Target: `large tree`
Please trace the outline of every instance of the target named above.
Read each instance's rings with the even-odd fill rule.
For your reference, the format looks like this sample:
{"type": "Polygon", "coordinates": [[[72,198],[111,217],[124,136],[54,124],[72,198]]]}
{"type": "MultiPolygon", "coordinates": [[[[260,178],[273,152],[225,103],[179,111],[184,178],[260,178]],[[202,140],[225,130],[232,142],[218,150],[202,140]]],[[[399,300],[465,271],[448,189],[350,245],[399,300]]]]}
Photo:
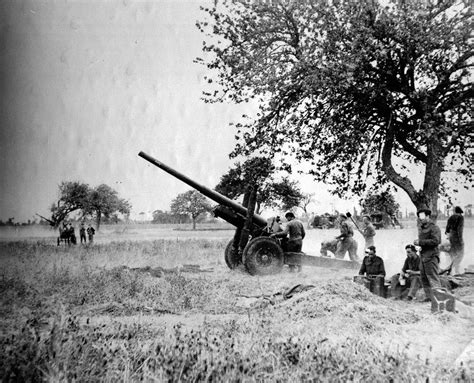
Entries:
{"type": "Polygon", "coordinates": [[[288,177],[283,177],[279,180],[275,180],[275,168],[272,164],[271,159],[262,157],[252,157],[242,163],[236,162],[221,178],[214,190],[230,198],[234,199],[244,195],[246,188],[250,185],[258,187],[256,206],[256,212],[259,213],[263,207],[279,207],[286,210],[299,206],[304,197],[297,182],[289,179],[288,177]]]}
{"type": "Polygon", "coordinates": [[[116,213],[129,214],[131,206],[129,202],[118,197],[118,193],[108,185],[102,184],[95,188],[91,188],[88,184],[78,182],[66,181],[59,184],[59,196],[57,202],[51,206],[52,217],[49,221],[51,225],[56,227],[69,216],[72,212],[79,212],[84,217],[90,216],[95,218],[97,222],[97,229],[99,229],[102,217],[109,218],[116,213]]]}
{"type": "Polygon", "coordinates": [[[211,210],[211,206],[207,199],[202,194],[195,190],[190,190],[186,192],[179,194],[171,203],[170,209],[172,214],[177,215],[188,215],[191,217],[193,224],[193,230],[197,229],[196,228],[196,222],[198,217],[202,214],[211,210]]]}
{"type": "Polygon", "coordinates": [[[102,184],[93,189],[90,189],[87,201],[87,205],[83,212],[87,215],[94,216],[96,220],[97,229],[99,229],[102,218],[110,219],[114,213],[120,213],[124,215],[129,215],[131,206],[129,202],[118,197],[118,192],[113,189],[109,186],[105,184],[102,184]]]}
{"type": "Polygon", "coordinates": [[[310,172],[316,179],[331,185],[336,194],[343,195],[350,191],[360,196],[371,181],[380,185],[390,182],[406,192],[416,207],[427,205],[436,213],[439,194],[447,191],[443,176],[448,170],[455,172],[457,182],[473,183],[472,77],[473,55],[471,29],[473,19],[466,2],[452,0],[438,1],[399,0],[395,1],[358,0],[278,1],[265,2],[237,0],[217,2],[217,6],[208,9],[197,25],[206,34],[203,49],[207,56],[196,59],[213,71],[208,80],[210,88],[203,93],[207,102],[231,101],[237,103],[255,99],[259,106],[259,111],[255,118],[246,118],[238,125],[237,144],[232,155],[258,153],[269,158],[275,155],[288,155],[312,165],[310,172]],[[410,171],[416,164],[424,172],[421,190],[414,182],[417,172],[410,171]]]}

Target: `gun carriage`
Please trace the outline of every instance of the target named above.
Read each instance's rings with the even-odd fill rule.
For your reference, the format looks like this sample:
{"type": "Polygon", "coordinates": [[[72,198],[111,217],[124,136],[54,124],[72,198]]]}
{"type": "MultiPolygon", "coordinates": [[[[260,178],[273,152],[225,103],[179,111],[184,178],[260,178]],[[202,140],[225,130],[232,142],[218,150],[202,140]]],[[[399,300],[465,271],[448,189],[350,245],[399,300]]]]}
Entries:
{"type": "Polygon", "coordinates": [[[198,183],[181,173],[141,151],[139,156],[190,186],[218,204],[213,210],[213,214],[234,226],[236,230],[234,236],[227,245],[225,251],[225,261],[228,267],[233,269],[243,264],[251,275],[265,275],[279,273],[284,265],[296,266],[307,265],[322,267],[358,269],[360,265],[356,262],[285,251],[285,242],[268,236],[276,229],[273,221],[268,222],[261,216],[254,213],[257,189],[253,186],[249,186],[244,196],[242,205],[219,193],[198,183]]]}

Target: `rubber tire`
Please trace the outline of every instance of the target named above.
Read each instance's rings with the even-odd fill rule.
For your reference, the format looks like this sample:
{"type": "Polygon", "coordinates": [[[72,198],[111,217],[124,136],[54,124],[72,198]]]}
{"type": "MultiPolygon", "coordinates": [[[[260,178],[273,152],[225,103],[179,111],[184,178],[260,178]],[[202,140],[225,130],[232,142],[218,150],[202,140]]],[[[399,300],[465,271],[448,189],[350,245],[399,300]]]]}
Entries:
{"type": "Polygon", "coordinates": [[[238,267],[238,266],[242,264],[242,260],[238,255],[238,253],[232,251],[234,239],[231,239],[227,245],[225,249],[225,261],[227,265],[230,269],[234,269],[238,267]]]}
{"type": "Polygon", "coordinates": [[[269,275],[281,272],[284,264],[284,254],[283,250],[276,240],[268,237],[258,237],[251,240],[246,246],[243,252],[243,262],[248,272],[252,275],[269,275]],[[265,255],[264,259],[260,258],[265,255]]]}

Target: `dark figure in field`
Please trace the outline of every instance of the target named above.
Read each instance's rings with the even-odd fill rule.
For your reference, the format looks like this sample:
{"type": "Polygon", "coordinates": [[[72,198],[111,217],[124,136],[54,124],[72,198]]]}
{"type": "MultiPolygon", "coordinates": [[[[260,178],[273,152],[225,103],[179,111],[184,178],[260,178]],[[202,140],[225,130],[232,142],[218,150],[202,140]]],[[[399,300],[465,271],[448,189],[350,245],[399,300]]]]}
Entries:
{"type": "Polygon", "coordinates": [[[68,245],[72,244],[76,244],[76,238],[74,230],[74,227],[70,224],[63,222],[63,226],[59,228],[59,236],[57,239],[57,245],[59,246],[61,242],[63,242],[68,245]]]}
{"type": "Polygon", "coordinates": [[[95,233],[95,229],[91,226],[90,225],[87,229],[88,238],[90,243],[94,242],[93,241],[93,238],[95,233]]]}
{"type": "Polygon", "coordinates": [[[385,271],[383,259],[376,255],[376,250],[375,246],[369,246],[366,251],[365,250],[366,255],[363,260],[359,273],[360,277],[365,275],[368,278],[385,277],[386,273],[385,271]]]}
{"type": "Polygon", "coordinates": [[[439,275],[439,257],[440,253],[438,247],[441,242],[441,230],[435,223],[431,221],[431,211],[426,208],[418,210],[417,214],[419,222],[418,229],[418,238],[414,242],[415,245],[421,247],[420,256],[421,260],[420,267],[421,282],[427,299],[430,299],[433,303],[433,290],[441,289],[441,285],[439,275]]]}
{"type": "Polygon", "coordinates": [[[335,238],[339,241],[337,245],[337,249],[335,254],[336,258],[343,259],[347,251],[349,254],[349,256],[352,261],[358,261],[357,250],[357,242],[353,238],[353,234],[354,234],[352,226],[347,222],[347,217],[341,213],[339,226],[340,228],[340,235],[335,238]]]}
{"type": "Polygon", "coordinates": [[[454,210],[454,214],[449,217],[446,228],[445,232],[449,239],[450,245],[450,249],[449,253],[452,259],[452,267],[454,271],[454,274],[461,274],[460,264],[464,256],[464,250],[463,231],[464,223],[463,210],[457,205],[454,210]]]}
{"type": "Polygon", "coordinates": [[[421,286],[420,273],[419,267],[420,263],[420,258],[417,254],[415,246],[411,244],[405,245],[406,254],[406,258],[403,266],[401,272],[392,276],[391,281],[391,296],[397,299],[401,299],[408,291],[407,299],[410,300],[414,299],[418,290],[421,286]]]}
{"type": "Polygon", "coordinates": [[[362,229],[361,234],[363,235],[365,242],[365,249],[375,245],[374,241],[375,233],[376,235],[375,228],[373,225],[369,216],[365,215],[364,217],[363,215],[363,222],[364,226],[362,229]]]}
{"type": "MultiPolygon", "coordinates": [[[[288,222],[285,229],[280,232],[271,234],[270,237],[276,237],[287,238],[284,246],[284,251],[289,252],[301,252],[302,250],[303,240],[305,236],[305,231],[304,226],[302,222],[296,219],[294,213],[289,212],[284,215],[288,222]]],[[[301,269],[301,266],[290,266],[291,271],[295,268],[301,269]]]]}
{"type": "Polygon", "coordinates": [[[80,233],[80,240],[81,244],[84,243],[86,243],[86,230],[84,224],[81,224],[80,231],[79,229],[80,233]]]}

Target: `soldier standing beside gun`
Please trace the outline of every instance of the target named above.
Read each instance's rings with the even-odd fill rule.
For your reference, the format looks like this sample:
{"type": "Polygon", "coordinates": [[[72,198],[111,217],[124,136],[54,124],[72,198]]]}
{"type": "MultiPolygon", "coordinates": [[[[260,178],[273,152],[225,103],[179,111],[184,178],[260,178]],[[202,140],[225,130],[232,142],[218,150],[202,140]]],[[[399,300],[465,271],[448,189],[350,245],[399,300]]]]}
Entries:
{"type": "MultiPolygon", "coordinates": [[[[271,234],[270,237],[282,237],[284,238],[288,236],[288,240],[284,250],[288,252],[301,252],[302,248],[303,240],[305,236],[305,231],[304,226],[301,221],[297,220],[293,212],[289,212],[284,215],[288,222],[286,226],[285,230],[280,232],[271,234]]],[[[290,270],[293,270],[296,266],[290,266],[290,270]]],[[[297,266],[300,271],[301,266],[297,266]]]]}
{"type": "Polygon", "coordinates": [[[337,245],[337,249],[335,254],[336,258],[343,259],[347,251],[351,260],[358,262],[359,260],[357,254],[357,242],[353,238],[354,233],[352,227],[347,221],[347,216],[341,213],[340,218],[340,230],[341,234],[335,238],[339,241],[337,245]]]}

